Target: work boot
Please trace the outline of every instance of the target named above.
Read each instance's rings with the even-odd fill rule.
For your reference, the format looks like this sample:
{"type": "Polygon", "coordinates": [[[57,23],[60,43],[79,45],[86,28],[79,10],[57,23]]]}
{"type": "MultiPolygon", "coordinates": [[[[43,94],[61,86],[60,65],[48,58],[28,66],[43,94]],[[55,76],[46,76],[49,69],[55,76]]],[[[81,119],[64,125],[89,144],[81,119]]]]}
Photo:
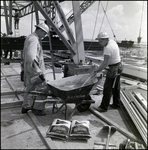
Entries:
{"type": "Polygon", "coordinates": [[[98,108],[94,108],[100,112],[106,112],[107,110],[102,108],[102,107],[99,106],[98,108]]]}
{"type": "Polygon", "coordinates": [[[5,62],[4,65],[10,65],[10,62],[5,62]]]}
{"type": "Polygon", "coordinates": [[[47,113],[43,110],[32,109],[32,113],[33,111],[34,115],[41,116],[45,116],[46,114],[47,113]]]}
{"type": "Polygon", "coordinates": [[[31,108],[27,108],[27,109],[22,107],[22,111],[21,109],[22,114],[24,114],[28,112],[30,109],[31,111],[31,108]]]}
{"type": "Polygon", "coordinates": [[[121,107],[118,105],[110,104],[109,106],[114,109],[117,109],[121,107]]]}

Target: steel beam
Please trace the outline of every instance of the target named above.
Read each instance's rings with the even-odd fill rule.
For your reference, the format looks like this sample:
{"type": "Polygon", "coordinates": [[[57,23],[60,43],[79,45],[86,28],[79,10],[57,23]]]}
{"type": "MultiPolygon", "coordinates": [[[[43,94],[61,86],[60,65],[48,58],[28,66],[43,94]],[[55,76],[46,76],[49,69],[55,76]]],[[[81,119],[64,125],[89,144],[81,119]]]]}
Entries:
{"type": "Polygon", "coordinates": [[[35,12],[36,20],[36,24],[39,24],[39,17],[37,8],[35,6],[35,12]]]}
{"type": "MultiPolygon", "coordinates": [[[[80,5],[80,12],[81,14],[87,10],[95,1],[83,1],[80,5]]],[[[74,21],[74,14],[72,13],[68,18],[67,20],[70,26],[74,21]]],[[[59,29],[62,33],[65,29],[63,25],[63,23],[59,28],[59,29]]]]}
{"type": "Polygon", "coordinates": [[[11,32],[12,30],[12,1],[10,1],[9,4],[9,26],[11,32]]]}
{"type": "Polygon", "coordinates": [[[83,38],[83,34],[82,30],[83,32],[82,25],[81,17],[80,8],[79,1],[72,1],[72,3],[75,21],[74,22],[75,27],[76,43],[77,57],[78,61],[77,59],[77,65],[80,61],[81,59],[84,64],[85,62],[85,58],[84,43],[83,38]]]}
{"type": "Polygon", "coordinates": [[[75,55],[75,53],[71,45],[70,44],[63,35],[58,29],[56,26],[48,16],[48,15],[40,5],[38,1],[33,1],[34,4],[44,17],[47,21],[49,27],[50,24],[54,30],[57,34],[58,36],[59,34],[59,36],[62,40],[66,47],[70,50],[73,55],[75,55]]]}
{"type": "Polygon", "coordinates": [[[9,28],[8,19],[8,15],[7,10],[6,1],[3,1],[4,6],[5,16],[6,27],[7,35],[9,32],[9,28]]]}
{"type": "Polygon", "coordinates": [[[79,61],[77,51],[78,53],[76,45],[76,41],[75,40],[72,32],[67,21],[65,17],[65,15],[61,7],[62,6],[60,6],[58,1],[53,1],[57,11],[62,22],[65,28],[65,30],[69,39],[73,49],[76,54],[75,56],[72,55],[73,60],[75,64],[78,64],[79,61]]]}
{"type": "Polygon", "coordinates": [[[23,17],[30,14],[34,12],[35,10],[33,3],[33,2],[29,4],[28,5],[21,9],[20,10],[20,17],[23,17]]]}
{"type": "Polygon", "coordinates": [[[63,24],[65,28],[65,30],[67,34],[67,36],[68,36],[70,41],[72,45],[75,43],[75,40],[72,32],[67,21],[64,13],[58,1],[53,1],[57,11],[61,20],[61,21],[63,24]]]}

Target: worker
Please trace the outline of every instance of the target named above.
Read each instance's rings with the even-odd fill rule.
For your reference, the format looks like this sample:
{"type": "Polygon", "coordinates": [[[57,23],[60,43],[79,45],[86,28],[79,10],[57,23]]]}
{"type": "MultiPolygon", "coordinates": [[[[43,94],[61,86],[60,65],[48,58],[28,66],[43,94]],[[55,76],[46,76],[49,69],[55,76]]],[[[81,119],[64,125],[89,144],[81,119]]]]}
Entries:
{"type": "MultiPolygon", "coordinates": [[[[1,60],[3,57],[3,52],[5,56],[6,55],[5,52],[7,50],[1,50],[1,60]]],[[[2,33],[1,31],[2,37],[2,38],[7,36],[6,33],[2,33]]]]}
{"type": "MultiPolygon", "coordinates": [[[[4,52],[4,58],[7,59],[8,57],[8,53],[9,55],[9,59],[12,59],[13,58],[13,54],[12,50],[8,49],[5,49],[4,52]]],[[[5,37],[9,37],[12,38],[12,36],[13,32],[11,31],[7,34],[9,35],[5,35],[5,37]]],[[[10,38],[7,42],[7,44],[10,44],[11,39],[10,38]]],[[[6,62],[3,64],[8,65],[10,64],[10,62],[6,62]]]]}
{"type": "Polygon", "coordinates": [[[93,65],[93,61],[91,60],[89,60],[88,64],[91,65],[93,65]]]}
{"type": "Polygon", "coordinates": [[[41,42],[42,39],[48,34],[49,30],[48,26],[44,23],[40,23],[40,24],[34,26],[36,27],[35,31],[26,38],[24,44],[23,54],[24,74],[24,84],[26,88],[24,95],[24,100],[22,106],[22,114],[27,113],[28,110],[32,110],[32,112],[36,115],[42,116],[46,115],[45,108],[45,104],[44,100],[48,97],[47,96],[39,95],[35,98],[33,96],[30,92],[35,90],[36,91],[40,91],[44,93],[47,93],[49,89],[48,90],[47,82],[45,74],[45,66],[43,56],[43,52],[41,42]]]}
{"type": "Polygon", "coordinates": [[[15,28],[15,29],[19,29],[19,26],[20,14],[18,10],[15,10],[14,22],[15,28]]]}
{"type": "Polygon", "coordinates": [[[104,59],[100,66],[95,70],[96,73],[101,71],[107,67],[108,67],[107,73],[106,74],[106,78],[104,84],[103,94],[102,101],[100,105],[97,109],[99,112],[103,112],[107,111],[109,106],[111,97],[113,94],[113,104],[110,105],[112,108],[116,109],[120,107],[120,76],[123,69],[123,67],[121,61],[120,53],[119,48],[117,44],[114,40],[110,39],[107,33],[105,32],[100,32],[97,37],[96,39],[100,42],[99,43],[103,48],[103,53],[104,59]]]}

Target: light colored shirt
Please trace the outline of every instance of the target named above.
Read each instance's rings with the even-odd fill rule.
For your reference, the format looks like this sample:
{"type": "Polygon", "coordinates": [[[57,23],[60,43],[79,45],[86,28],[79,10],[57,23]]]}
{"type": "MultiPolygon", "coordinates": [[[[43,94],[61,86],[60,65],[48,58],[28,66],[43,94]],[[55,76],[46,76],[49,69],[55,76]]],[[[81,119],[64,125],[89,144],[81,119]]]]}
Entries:
{"type": "Polygon", "coordinates": [[[25,41],[24,46],[23,52],[24,70],[24,83],[29,83],[30,79],[28,79],[35,75],[39,73],[43,73],[44,75],[45,71],[45,66],[43,56],[43,52],[41,44],[39,40],[39,38],[35,32],[34,32],[28,36],[25,41]],[[34,59],[37,62],[37,65],[35,65],[36,63],[34,63],[34,59]],[[33,64],[36,66],[33,67],[33,64]]]}
{"type": "Polygon", "coordinates": [[[109,55],[110,56],[109,65],[115,64],[121,61],[120,52],[119,48],[117,44],[114,40],[110,39],[109,40],[109,41],[106,47],[105,46],[103,51],[104,51],[103,55],[109,55]]]}

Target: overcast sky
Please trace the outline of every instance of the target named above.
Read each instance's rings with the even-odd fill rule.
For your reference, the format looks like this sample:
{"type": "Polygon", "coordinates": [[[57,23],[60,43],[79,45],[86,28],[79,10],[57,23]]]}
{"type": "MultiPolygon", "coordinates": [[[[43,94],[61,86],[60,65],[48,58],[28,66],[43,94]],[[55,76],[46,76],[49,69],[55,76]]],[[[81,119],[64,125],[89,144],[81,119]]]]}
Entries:
{"type": "MultiPolygon", "coordinates": [[[[95,39],[97,35],[100,30],[101,24],[102,24],[101,32],[102,31],[106,31],[112,39],[113,37],[112,29],[116,36],[117,40],[124,40],[124,39],[137,41],[137,36],[138,38],[140,27],[140,23],[141,25],[141,30],[142,42],[146,42],[147,40],[147,1],[144,1],[144,10],[142,20],[142,25],[141,22],[142,9],[143,1],[100,1],[103,3],[99,5],[99,1],[95,1],[81,16],[82,22],[83,34],[83,38],[86,39],[95,39]],[[106,17],[105,16],[103,24],[102,23],[102,22],[104,15],[103,8],[102,10],[102,6],[103,4],[104,9],[106,8],[107,2],[108,2],[108,5],[106,13],[108,18],[108,21],[106,17]],[[98,15],[97,17],[97,13],[98,11],[98,15]]],[[[20,34],[28,36],[31,32],[31,15],[26,16],[20,19],[20,34]]],[[[72,10],[72,1],[66,1],[61,3],[60,2],[61,7],[66,15],[67,14],[72,10]]],[[[1,24],[1,30],[3,33],[6,32],[5,26],[5,22],[4,17],[2,17],[1,24]]],[[[73,32],[74,34],[75,32],[74,27],[74,23],[70,26],[73,32]]],[[[35,17],[33,17],[33,24],[36,24],[35,19],[35,17]]],[[[40,14],[40,19],[44,18],[40,14]]],[[[33,32],[35,28],[33,25],[33,32]]],[[[64,35],[66,35],[65,33],[64,31],[64,35]]],[[[67,17],[71,14],[66,16],[67,17]]]]}

